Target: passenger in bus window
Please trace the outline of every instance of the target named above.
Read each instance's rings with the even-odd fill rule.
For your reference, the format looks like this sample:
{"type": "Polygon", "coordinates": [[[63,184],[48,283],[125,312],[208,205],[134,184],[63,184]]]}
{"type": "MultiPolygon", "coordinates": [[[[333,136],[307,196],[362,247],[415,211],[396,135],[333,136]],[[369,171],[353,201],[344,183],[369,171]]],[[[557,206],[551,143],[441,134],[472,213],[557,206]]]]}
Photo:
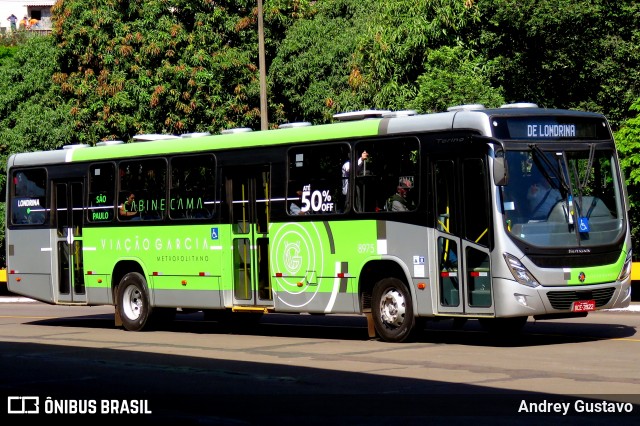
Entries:
{"type": "Polygon", "coordinates": [[[289,211],[290,215],[303,215],[307,213],[307,212],[302,211],[302,206],[301,201],[302,191],[298,190],[294,196],[290,198],[289,199],[290,203],[289,207],[289,211]]]}
{"type": "Polygon", "coordinates": [[[542,221],[547,220],[549,214],[558,201],[562,199],[560,192],[556,188],[551,188],[546,178],[541,175],[536,175],[532,184],[529,189],[527,194],[530,210],[530,220],[537,221],[542,221]]]}
{"type": "Polygon", "coordinates": [[[135,194],[130,192],[126,200],[120,205],[119,212],[120,217],[124,219],[139,219],[139,216],[135,217],[138,213],[136,209],[135,202],[135,194]]]}
{"type": "Polygon", "coordinates": [[[406,179],[401,179],[398,184],[395,194],[388,199],[386,206],[386,211],[409,211],[415,208],[412,201],[407,199],[409,192],[412,188],[412,184],[410,180],[406,179]]]}
{"type": "MultiPolygon", "coordinates": [[[[348,160],[342,165],[342,174],[343,182],[342,193],[346,196],[348,192],[348,185],[350,173],[350,161],[348,160]]],[[[366,163],[368,159],[369,155],[366,150],[361,153],[361,155],[358,159],[356,167],[356,175],[358,176],[366,174],[366,163]]]]}

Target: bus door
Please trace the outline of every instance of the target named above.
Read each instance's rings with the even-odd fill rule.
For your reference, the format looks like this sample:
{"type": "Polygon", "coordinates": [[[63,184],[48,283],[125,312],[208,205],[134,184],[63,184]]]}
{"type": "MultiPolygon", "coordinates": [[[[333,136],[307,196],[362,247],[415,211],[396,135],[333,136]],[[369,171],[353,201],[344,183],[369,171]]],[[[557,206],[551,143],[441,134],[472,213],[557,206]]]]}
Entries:
{"type": "Polygon", "coordinates": [[[58,302],[86,302],[83,263],[82,228],[83,210],[83,201],[84,185],[82,180],[76,179],[74,180],[57,180],[53,182],[55,209],[54,219],[55,231],[55,244],[51,246],[54,254],[52,263],[57,266],[57,287],[55,291],[58,302]]]}
{"type": "Polygon", "coordinates": [[[493,315],[494,311],[489,249],[490,227],[489,188],[484,156],[479,152],[477,156],[472,155],[472,150],[464,148],[464,158],[459,157],[439,158],[435,163],[436,193],[437,223],[435,234],[437,278],[438,282],[434,289],[438,312],[465,315],[480,314],[493,315]]]}
{"type": "Polygon", "coordinates": [[[225,169],[225,182],[226,200],[229,207],[229,217],[231,225],[233,258],[233,298],[234,306],[263,307],[273,306],[273,297],[269,271],[269,242],[268,227],[270,211],[270,173],[268,164],[259,166],[245,166],[238,168],[225,169]]]}

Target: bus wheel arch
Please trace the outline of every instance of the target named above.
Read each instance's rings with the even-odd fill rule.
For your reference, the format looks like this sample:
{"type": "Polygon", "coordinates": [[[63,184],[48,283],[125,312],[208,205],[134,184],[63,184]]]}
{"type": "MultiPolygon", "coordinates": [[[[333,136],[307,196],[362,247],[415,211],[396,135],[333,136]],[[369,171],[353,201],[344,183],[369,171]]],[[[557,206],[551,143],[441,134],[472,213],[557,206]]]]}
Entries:
{"type": "MultiPolygon", "coordinates": [[[[125,260],[117,263],[114,268],[112,273],[111,280],[111,290],[112,300],[114,301],[114,305],[117,305],[118,288],[123,279],[125,275],[131,272],[136,272],[140,274],[144,277],[145,275],[141,265],[137,262],[130,260],[125,260]]],[[[148,287],[145,287],[145,290],[148,291],[148,287]]],[[[145,284],[146,286],[146,279],[145,284]]]]}
{"type": "MultiPolygon", "coordinates": [[[[372,306],[371,300],[375,285],[380,281],[386,278],[395,278],[401,281],[409,288],[407,275],[401,266],[396,261],[385,259],[381,260],[371,261],[364,265],[361,271],[358,284],[359,290],[359,297],[361,305],[361,312],[367,312],[371,310],[372,306]]],[[[411,294],[412,300],[416,296],[411,294]]]]}

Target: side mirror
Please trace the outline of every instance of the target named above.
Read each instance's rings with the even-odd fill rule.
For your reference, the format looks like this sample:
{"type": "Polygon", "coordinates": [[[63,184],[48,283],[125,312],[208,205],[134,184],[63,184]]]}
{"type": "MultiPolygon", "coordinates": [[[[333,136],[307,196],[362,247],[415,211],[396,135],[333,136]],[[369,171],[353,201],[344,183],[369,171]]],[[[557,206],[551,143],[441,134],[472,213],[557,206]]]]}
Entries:
{"type": "Polygon", "coordinates": [[[506,159],[504,156],[504,150],[500,150],[495,152],[496,154],[493,163],[493,177],[495,185],[500,186],[504,186],[508,184],[508,167],[506,159]]]}

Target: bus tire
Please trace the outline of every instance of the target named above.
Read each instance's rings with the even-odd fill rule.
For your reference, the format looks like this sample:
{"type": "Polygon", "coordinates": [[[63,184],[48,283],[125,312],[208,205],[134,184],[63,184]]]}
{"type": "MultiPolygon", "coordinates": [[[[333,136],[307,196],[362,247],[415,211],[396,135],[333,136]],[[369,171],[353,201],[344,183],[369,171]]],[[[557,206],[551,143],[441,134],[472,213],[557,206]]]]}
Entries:
{"type": "Polygon", "coordinates": [[[375,328],[378,334],[384,341],[393,342],[403,342],[413,335],[416,320],[413,313],[413,307],[410,294],[405,284],[401,281],[395,278],[386,278],[375,284],[372,294],[372,312],[375,328]]]}
{"type": "Polygon", "coordinates": [[[129,331],[139,331],[143,329],[150,317],[151,309],[148,296],[146,290],[146,280],[140,273],[134,272],[130,272],[123,277],[118,286],[117,297],[117,308],[124,328],[129,331]]]}

